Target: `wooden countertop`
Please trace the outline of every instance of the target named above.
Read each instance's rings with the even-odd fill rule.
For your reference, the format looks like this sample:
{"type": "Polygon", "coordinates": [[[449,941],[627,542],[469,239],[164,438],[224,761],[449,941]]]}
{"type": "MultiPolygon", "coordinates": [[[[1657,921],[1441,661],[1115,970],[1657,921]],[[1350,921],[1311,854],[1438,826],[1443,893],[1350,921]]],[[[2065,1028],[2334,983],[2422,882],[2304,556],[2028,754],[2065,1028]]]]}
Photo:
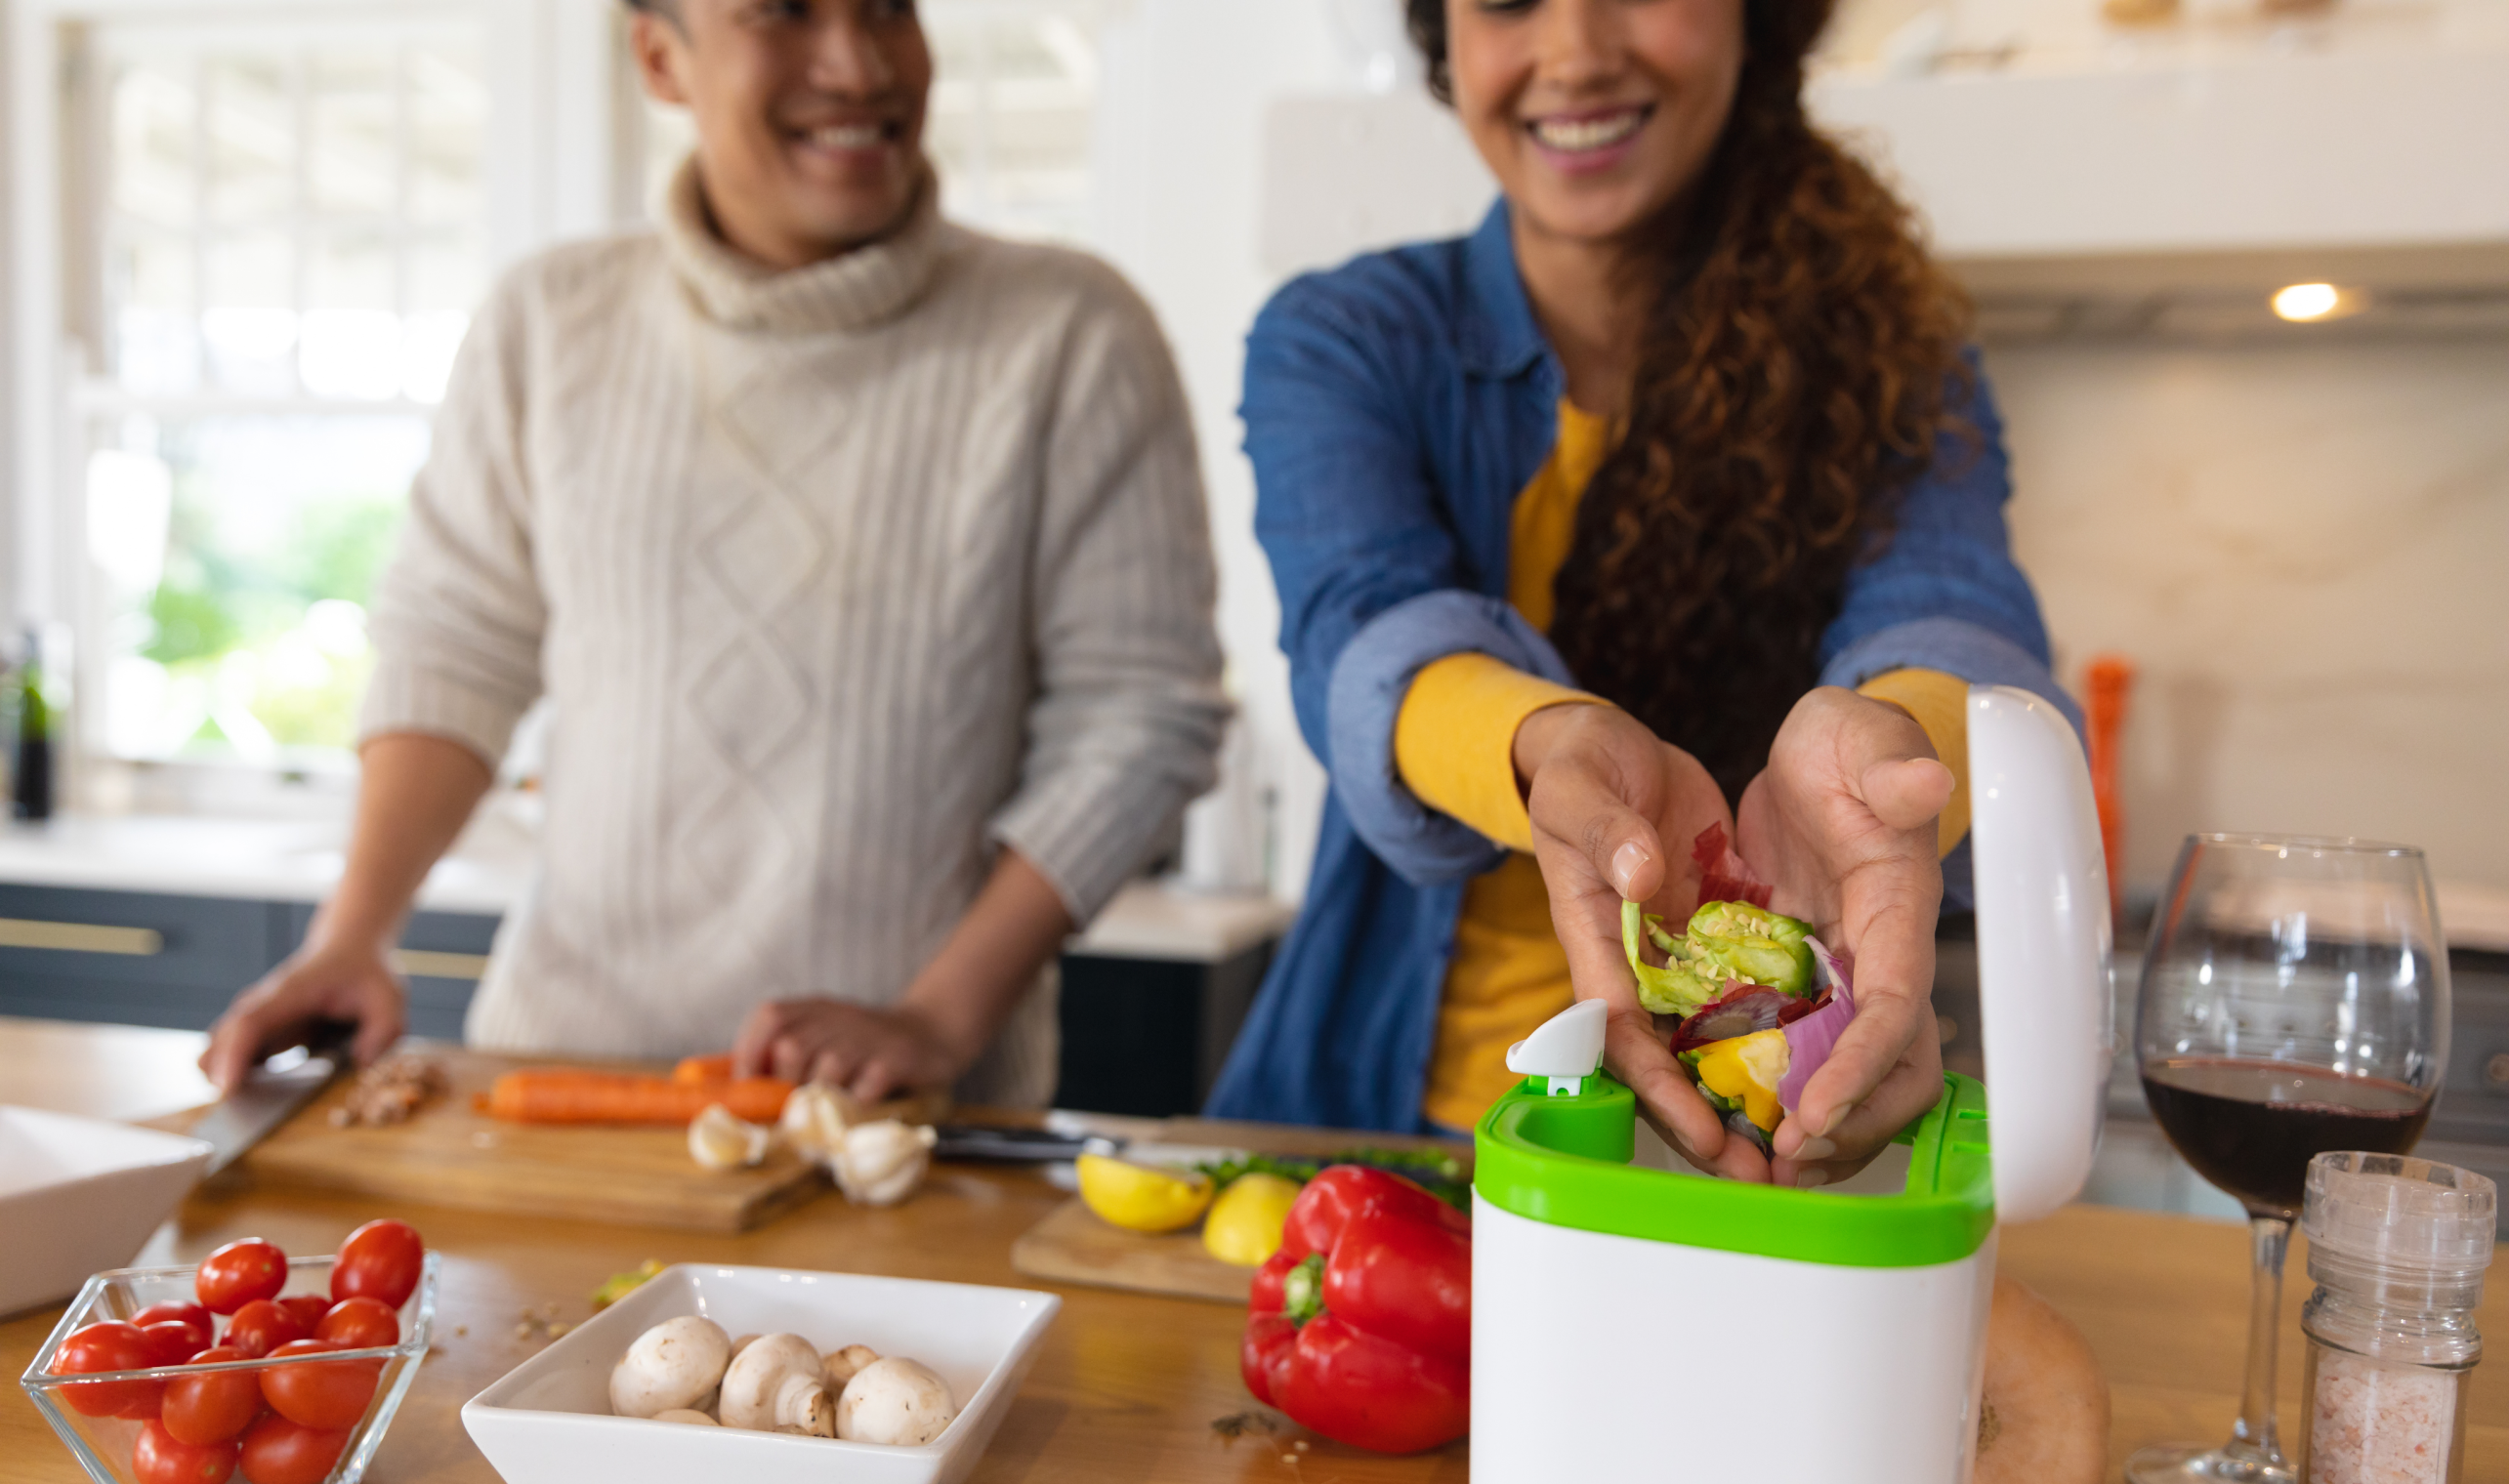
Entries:
{"type": "MultiPolygon", "coordinates": [[[[834,1269],[1034,1288],[1008,1265],[1009,1244],[1063,1198],[1033,1174],[946,1166],[915,1200],[892,1212],[856,1211],[831,1193],[751,1234],[722,1237],[517,1218],[252,1187],[248,1161],[189,1199],[157,1246],[186,1261],[241,1235],[267,1236],[291,1252],[327,1252],[357,1222],[386,1214],[411,1221],[445,1255],[437,1344],[367,1477],[377,1484],[492,1484],[496,1477],[460,1427],[459,1406],[537,1347],[514,1334],[522,1312],[555,1299],[569,1321],[586,1317],[586,1295],[603,1277],[650,1257],[834,1269]]],[[[1222,1305],[1070,1287],[1025,1385],[975,1476],[979,1481],[1226,1480],[1303,1484],[1466,1480],[1465,1445],[1410,1460],[1372,1457],[1318,1438],[1297,1454],[1298,1431],[1224,1441],[1211,1423],[1248,1409],[1235,1363],[1241,1314],[1222,1305]]],[[[2147,1441],[2225,1437],[2234,1415],[2245,1323],[2246,1233],[2236,1226],[2085,1205],[2003,1234],[2003,1269],[2041,1292],[2086,1333],[2115,1389],[2111,1476],[2126,1453],[2147,1441]]],[[[184,1033],[71,1029],[0,1018],[0,1097],[110,1116],[163,1106],[162,1082],[200,1041],[184,1033]],[[82,1042],[94,1042],[75,1085],[42,1070],[82,1042]]],[[[52,1306],[0,1321],[0,1454],[11,1481],[72,1484],[79,1472],[15,1381],[61,1312],[52,1306]]],[[[2509,1478],[2509,1365],[2475,1373],[2465,1478],[2509,1478]]],[[[2286,1435],[2295,1415],[2301,1354],[2296,1313],[2308,1288],[2299,1242],[2285,1295],[2281,1383],[2286,1435]]],[[[2494,1284],[2481,1319],[2488,1332],[2509,1337],[2509,1286],[2494,1284]]]]}

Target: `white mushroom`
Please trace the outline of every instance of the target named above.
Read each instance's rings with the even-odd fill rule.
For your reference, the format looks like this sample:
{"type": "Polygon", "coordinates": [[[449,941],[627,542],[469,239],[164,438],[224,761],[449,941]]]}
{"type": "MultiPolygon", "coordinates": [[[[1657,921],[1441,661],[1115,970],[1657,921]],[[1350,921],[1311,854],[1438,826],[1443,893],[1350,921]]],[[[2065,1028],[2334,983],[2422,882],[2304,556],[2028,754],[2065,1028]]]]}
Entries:
{"type": "Polygon", "coordinates": [[[831,1393],[841,1393],[849,1381],[865,1367],[882,1358],[868,1346],[856,1343],[822,1355],[823,1383],[831,1393]]]}
{"type": "Polygon", "coordinates": [[[820,1161],[833,1157],[847,1130],[859,1115],[859,1105],[848,1094],[832,1084],[814,1082],[798,1088],[786,1098],[777,1129],[786,1143],[807,1159],[820,1161]]]}
{"type": "Polygon", "coordinates": [[[613,1414],[648,1419],[667,1411],[700,1408],[723,1377],[730,1359],[730,1343],[723,1330],[711,1321],[697,1316],[684,1316],[662,1322],[641,1334],[614,1367],[609,1379],[608,1395],[613,1414]]]}
{"type": "Polygon", "coordinates": [[[766,1158],[771,1140],[771,1130],[739,1120],[722,1103],[709,1104],[689,1126],[688,1140],[690,1153],[697,1163],[708,1170],[723,1171],[756,1166],[766,1158]]]}
{"type": "Polygon", "coordinates": [[[930,1126],[912,1127],[896,1120],[883,1120],[848,1128],[840,1148],[828,1162],[831,1173],[850,1203],[882,1208],[899,1202],[918,1188],[930,1164],[930,1152],[938,1137],[930,1126]]]}
{"type": "Polygon", "coordinates": [[[682,1408],[669,1410],[656,1414],[652,1420],[659,1422],[714,1427],[720,1425],[713,1417],[702,1411],[682,1408]]]}
{"type": "Polygon", "coordinates": [[[836,1408],[837,1436],[847,1440],[896,1446],[918,1446],[932,1441],[947,1427],[957,1413],[949,1386],[933,1372],[914,1361],[893,1356],[882,1358],[863,1368],[846,1386],[836,1408]]]}
{"type": "Polygon", "coordinates": [[[834,1401],[823,1383],[820,1354],[806,1339],[789,1333],[763,1337],[745,1348],[724,1376],[719,1416],[725,1426],[764,1431],[793,1430],[823,1437],[834,1436],[834,1401]]]}
{"type": "Polygon", "coordinates": [[[731,1357],[736,1359],[743,1350],[760,1338],[756,1333],[749,1333],[732,1340],[730,1350],[731,1357]]]}

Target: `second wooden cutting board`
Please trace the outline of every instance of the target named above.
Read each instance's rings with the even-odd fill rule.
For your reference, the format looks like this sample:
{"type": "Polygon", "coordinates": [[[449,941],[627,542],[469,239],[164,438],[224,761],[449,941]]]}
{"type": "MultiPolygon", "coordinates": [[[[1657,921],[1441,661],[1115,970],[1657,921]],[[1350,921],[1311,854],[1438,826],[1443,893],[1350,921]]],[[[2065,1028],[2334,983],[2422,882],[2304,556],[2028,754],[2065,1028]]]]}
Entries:
{"type": "MultiPolygon", "coordinates": [[[[690,1157],[685,1131],[676,1128],[522,1125],[497,1121],[472,1107],[497,1075],[520,1065],[551,1063],[432,1047],[420,1052],[444,1067],[452,1089],[401,1125],[335,1129],[329,1114],[345,1100],[350,1084],[338,1082],[244,1156],[240,1164],[258,1181],[302,1185],[463,1209],[720,1233],[748,1230],[829,1187],[824,1174],[780,1146],[758,1168],[727,1172],[705,1171],[690,1157]]],[[[933,1108],[900,1110],[915,1121],[931,1121],[933,1108]]]]}
{"type": "MultiPolygon", "coordinates": [[[[1099,1219],[1075,1195],[1016,1240],[1011,1255],[1014,1269],[1035,1278],[1240,1304],[1246,1303],[1255,1270],[1224,1263],[1204,1250],[1198,1229],[1163,1234],[1136,1233],[1099,1219]]],[[[1471,1147],[1449,1141],[1380,1134],[1176,1118],[1158,1127],[1153,1141],[1170,1146],[1209,1146],[1254,1150],[1274,1155],[1321,1157],[1359,1147],[1435,1149],[1470,1162],[1471,1147]]]]}

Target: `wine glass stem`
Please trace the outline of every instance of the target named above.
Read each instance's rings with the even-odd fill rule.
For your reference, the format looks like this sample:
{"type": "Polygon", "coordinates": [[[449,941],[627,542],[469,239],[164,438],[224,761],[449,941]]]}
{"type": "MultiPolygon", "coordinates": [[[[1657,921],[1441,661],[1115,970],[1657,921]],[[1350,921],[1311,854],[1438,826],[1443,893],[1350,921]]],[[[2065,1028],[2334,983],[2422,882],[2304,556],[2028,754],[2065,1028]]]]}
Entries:
{"type": "Polygon", "coordinates": [[[2242,1402],[2230,1452],[2275,1463],[2284,1463],[2277,1434],[2275,1394],[2281,1285],[2291,1222],[2287,1216],[2251,1216],[2253,1270],[2251,1316],[2242,1402]]]}

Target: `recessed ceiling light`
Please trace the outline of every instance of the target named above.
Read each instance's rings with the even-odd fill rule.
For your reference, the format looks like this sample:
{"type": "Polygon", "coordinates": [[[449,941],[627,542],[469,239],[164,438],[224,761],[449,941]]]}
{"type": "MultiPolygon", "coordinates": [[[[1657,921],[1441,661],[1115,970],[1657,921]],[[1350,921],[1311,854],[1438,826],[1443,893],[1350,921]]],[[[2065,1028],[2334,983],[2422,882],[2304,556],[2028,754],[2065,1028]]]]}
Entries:
{"type": "Polygon", "coordinates": [[[2360,295],[2328,283],[2315,282],[2289,285],[2277,292],[2272,299],[2273,311],[2281,319],[2296,323],[2319,322],[2355,312],[2360,307],[2360,295]]]}

